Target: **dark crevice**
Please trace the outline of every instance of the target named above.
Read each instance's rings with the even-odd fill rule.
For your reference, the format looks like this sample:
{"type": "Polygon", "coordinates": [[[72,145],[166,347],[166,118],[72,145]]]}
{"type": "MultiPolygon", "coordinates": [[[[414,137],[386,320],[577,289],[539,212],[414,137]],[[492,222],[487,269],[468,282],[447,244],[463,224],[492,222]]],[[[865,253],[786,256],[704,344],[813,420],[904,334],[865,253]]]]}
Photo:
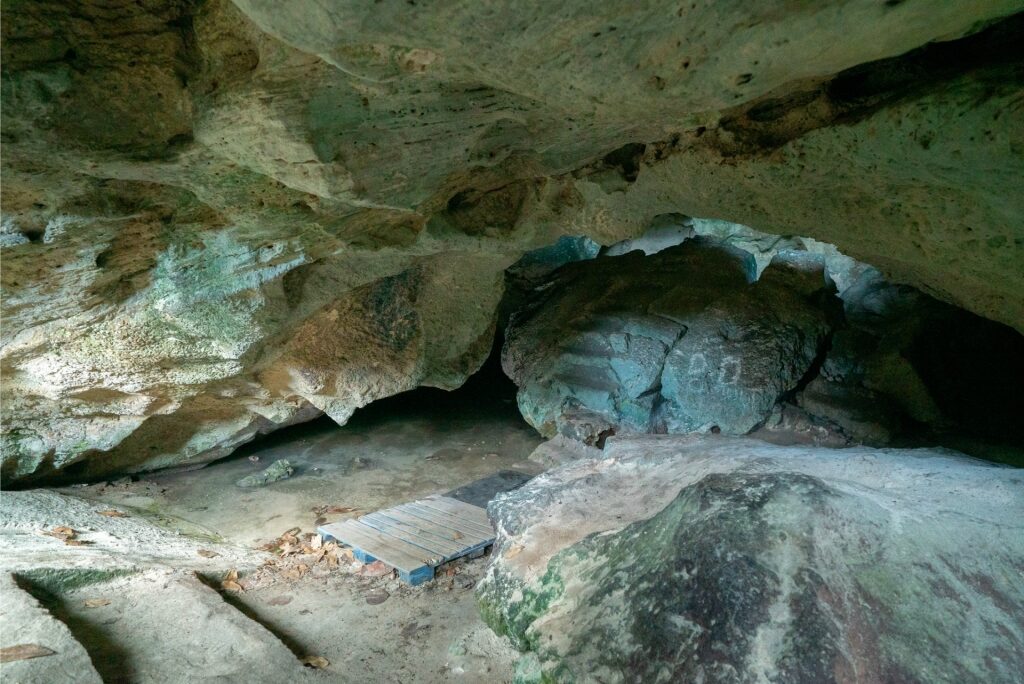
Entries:
{"type": "MultiPolygon", "coordinates": [[[[1024,31],[1024,12],[999,21],[967,37],[950,41],[930,43],[902,55],[859,65],[838,73],[828,81],[780,96],[770,94],[724,114],[719,127],[730,136],[708,135],[704,137],[725,156],[760,154],[767,153],[813,130],[831,125],[855,123],[886,107],[938,90],[968,73],[979,83],[989,85],[992,94],[1009,89],[1018,89],[1024,82],[1024,41],[1019,40],[1024,31]]],[[[694,132],[694,139],[705,131],[694,132]]]]}
{"type": "Polygon", "coordinates": [[[45,228],[25,228],[20,231],[23,236],[33,243],[39,243],[43,242],[45,235],[45,228]]]}
{"type": "MultiPolygon", "coordinates": [[[[501,369],[502,334],[497,333],[493,342],[492,350],[486,361],[461,387],[451,391],[429,387],[421,387],[377,400],[356,411],[346,424],[355,428],[378,428],[386,431],[396,416],[424,417],[447,423],[471,423],[484,417],[503,416],[518,422],[523,422],[516,403],[517,388],[501,369]]],[[[326,415],[311,421],[286,427],[258,437],[216,462],[244,458],[299,439],[315,437],[338,429],[338,425],[326,415]]]]}
{"type": "Polygon", "coordinates": [[[249,619],[263,627],[284,645],[300,660],[314,651],[305,647],[294,637],[271,621],[257,613],[255,609],[248,605],[237,596],[220,589],[220,579],[197,572],[195,575],[199,582],[218,593],[225,603],[230,606],[249,619]]]}
{"type": "Polygon", "coordinates": [[[132,669],[127,652],[117,644],[103,624],[95,623],[74,615],[67,607],[67,602],[59,596],[38,584],[22,576],[15,574],[14,580],[18,587],[32,596],[56,619],[65,624],[73,636],[86,651],[94,667],[104,682],[112,683],[136,681],[135,673],[132,669]]]}
{"type": "Polygon", "coordinates": [[[607,166],[618,169],[624,180],[631,183],[636,181],[639,174],[641,161],[647,146],[643,143],[629,143],[605,155],[603,161],[607,166]]]}
{"type": "Polygon", "coordinates": [[[819,376],[830,351],[832,347],[832,342],[835,330],[832,330],[819,342],[814,359],[804,374],[797,382],[795,386],[781,395],[776,403],[795,403],[796,396],[801,392],[815,379],[819,376]]]}

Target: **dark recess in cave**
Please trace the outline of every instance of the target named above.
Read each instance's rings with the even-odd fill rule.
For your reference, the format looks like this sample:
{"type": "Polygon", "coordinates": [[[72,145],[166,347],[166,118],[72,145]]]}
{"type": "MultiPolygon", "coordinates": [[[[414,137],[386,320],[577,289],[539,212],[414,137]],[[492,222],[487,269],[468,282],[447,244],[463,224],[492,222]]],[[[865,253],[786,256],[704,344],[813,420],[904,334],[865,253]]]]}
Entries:
{"type": "MultiPolygon", "coordinates": [[[[356,427],[371,427],[382,426],[395,415],[403,415],[430,418],[445,422],[470,424],[484,416],[506,416],[513,420],[522,421],[516,402],[516,386],[502,371],[500,358],[503,339],[499,332],[496,337],[490,354],[481,368],[460,387],[451,391],[428,387],[422,387],[376,401],[356,411],[346,425],[356,427]]],[[[330,417],[324,415],[312,421],[291,426],[257,438],[234,451],[227,459],[247,457],[273,447],[292,442],[299,438],[317,435],[340,428],[330,417]]]]}

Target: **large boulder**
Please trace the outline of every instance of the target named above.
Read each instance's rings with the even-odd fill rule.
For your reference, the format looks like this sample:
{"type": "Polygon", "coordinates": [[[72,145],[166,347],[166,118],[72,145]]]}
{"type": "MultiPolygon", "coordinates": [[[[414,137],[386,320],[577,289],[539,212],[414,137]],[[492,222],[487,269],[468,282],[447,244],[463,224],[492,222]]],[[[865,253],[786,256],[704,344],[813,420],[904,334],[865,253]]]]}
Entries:
{"type": "MultiPolygon", "coordinates": [[[[502,366],[519,387],[519,406],[526,419],[544,435],[569,434],[581,414],[597,417],[595,431],[670,432],[710,431],[743,434],[765,419],[782,396],[796,387],[818,357],[831,326],[830,314],[837,302],[819,264],[812,259],[775,260],[755,283],[755,263],[749,254],[709,239],[698,238],[645,257],[641,252],[571,264],[558,271],[508,323],[502,366]]],[[[595,442],[595,435],[582,435],[583,441],[595,442]]]]}
{"type": "Polygon", "coordinates": [[[838,452],[811,447],[777,447],[746,438],[649,436],[611,439],[601,458],[580,460],[547,472],[519,489],[500,496],[488,508],[498,533],[493,562],[478,590],[485,620],[526,652],[518,669],[521,681],[888,682],[1016,682],[1024,668],[1024,524],[1024,480],[1019,470],[980,462],[945,450],[878,450],[861,447],[838,452]]]}

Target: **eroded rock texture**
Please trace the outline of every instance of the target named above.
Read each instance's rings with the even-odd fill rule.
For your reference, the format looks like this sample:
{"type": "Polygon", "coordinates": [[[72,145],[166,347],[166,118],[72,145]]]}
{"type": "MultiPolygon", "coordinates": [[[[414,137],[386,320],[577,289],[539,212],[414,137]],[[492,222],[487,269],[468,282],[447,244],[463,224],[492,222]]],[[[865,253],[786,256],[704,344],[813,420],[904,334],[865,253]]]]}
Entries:
{"type": "MultiPolygon", "coordinates": [[[[679,433],[714,430],[743,435],[765,419],[785,393],[795,390],[824,349],[838,302],[819,262],[776,258],[756,281],[755,260],[747,253],[707,239],[693,239],[648,257],[639,252],[567,265],[541,287],[533,302],[512,317],[506,335],[502,367],[519,387],[518,402],[523,416],[544,435],[568,434],[584,415],[598,414],[613,431],[679,433]]],[[[589,443],[596,442],[602,430],[596,427],[579,436],[589,443]]]]}
{"type": "Polygon", "coordinates": [[[492,503],[489,510],[500,536],[494,562],[478,591],[486,620],[527,652],[518,669],[520,681],[903,682],[1016,682],[1024,662],[1024,593],[1016,579],[1024,552],[1023,505],[1020,472],[941,451],[852,449],[841,452],[802,447],[776,447],[748,439],[665,437],[610,439],[603,458],[582,460],[550,471],[492,503]]]}
{"type": "Polygon", "coordinates": [[[457,386],[484,358],[501,293],[501,271],[526,251],[575,234],[606,244],[638,235],[654,216],[674,212],[739,221],[771,232],[817,236],[941,298],[1022,327],[1020,66],[1018,0],[941,3],[835,0],[825,3],[523,3],[356,3],[168,0],[164,2],[10,0],[3,6],[3,274],[3,450],[5,479],[64,474],[79,476],[209,461],[262,432],[325,412],[340,421],[365,402],[419,385],[457,386]]]}

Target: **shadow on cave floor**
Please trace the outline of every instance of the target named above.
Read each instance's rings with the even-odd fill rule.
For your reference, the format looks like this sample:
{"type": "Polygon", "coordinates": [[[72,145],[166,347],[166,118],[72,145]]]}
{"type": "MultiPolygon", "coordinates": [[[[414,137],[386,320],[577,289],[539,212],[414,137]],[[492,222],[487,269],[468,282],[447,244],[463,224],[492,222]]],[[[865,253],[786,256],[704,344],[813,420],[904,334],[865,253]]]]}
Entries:
{"type": "MultiPolygon", "coordinates": [[[[166,471],[144,475],[136,481],[122,480],[68,488],[76,495],[180,517],[244,545],[262,543],[293,527],[312,532],[321,516],[313,510],[325,506],[351,507],[365,513],[431,494],[458,490],[481,505],[497,490],[512,488],[541,470],[526,458],[543,439],[520,417],[515,401],[515,387],[503,374],[495,353],[484,367],[461,388],[451,392],[426,387],[385,399],[359,410],[345,426],[338,426],[326,417],[275,432],[242,447],[226,459],[193,471],[166,471]],[[257,488],[238,488],[236,481],[265,468],[278,459],[287,459],[296,470],[292,478],[257,488]]],[[[349,516],[326,514],[328,522],[349,516]]]]}

